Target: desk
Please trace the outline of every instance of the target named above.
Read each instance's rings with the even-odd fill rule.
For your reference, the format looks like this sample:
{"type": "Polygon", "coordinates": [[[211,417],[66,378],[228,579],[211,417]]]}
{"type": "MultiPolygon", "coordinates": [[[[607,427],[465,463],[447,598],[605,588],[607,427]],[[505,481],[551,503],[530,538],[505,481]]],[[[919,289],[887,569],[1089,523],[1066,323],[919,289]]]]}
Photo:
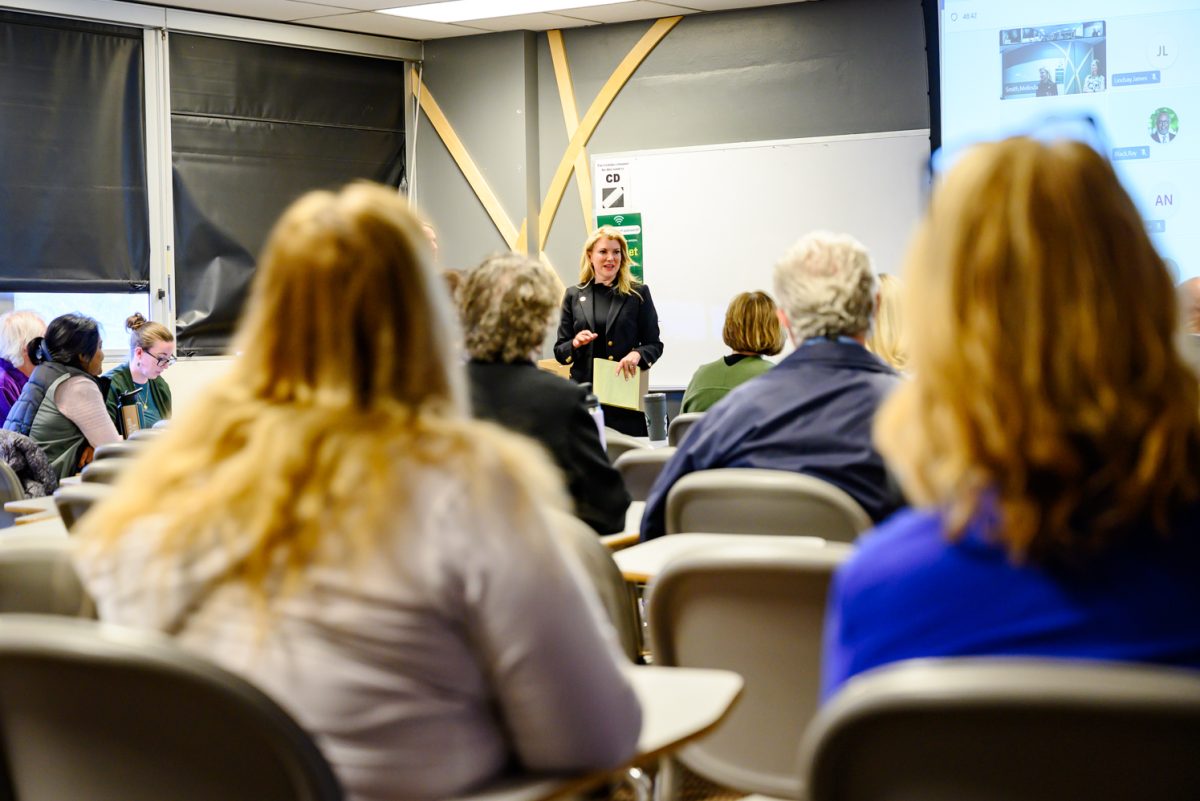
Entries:
{"type": "Polygon", "coordinates": [[[626,580],[631,583],[647,583],[660,573],[667,563],[679,556],[712,547],[731,544],[745,546],[768,543],[774,546],[785,544],[807,549],[826,546],[826,540],[815,537],[768,535],[687,533],[666,535],[614,552],[613,557],[626,580]]]}
{"type": "Polygon", "coordinates": [[[46,497],[23,499],[9,501],[4,504],[3,510],[19,516],[36,514],[48,511],[56,510],[55,502],[53,496],[44,496],[46,497]]]}
{"type": "MultiPolygon", "coordinates": [[[[686,744],[707,734],[723,721],[742,692],[743,680],[737,673],[721,670],[645,666],[630,669],[631,682],[642,706],[643,722],[636,755],[625,768],[648,764],[686,744]]],[[[623,769],[619,767],[615,772],[603,771],[576,777],[525,775],[504,777],[472,794],[462,796],[452,801],[548,801],[579,792],[608,779],[623,769]]]]}
{"type": "Polygon", "coordinates": [[[65,525],[60,517],[55,516],[41,519],[25,524],[0,529],[0,540],[21,539],[32,537],[52,536],[66,538],[68,533],[65,525]]]}

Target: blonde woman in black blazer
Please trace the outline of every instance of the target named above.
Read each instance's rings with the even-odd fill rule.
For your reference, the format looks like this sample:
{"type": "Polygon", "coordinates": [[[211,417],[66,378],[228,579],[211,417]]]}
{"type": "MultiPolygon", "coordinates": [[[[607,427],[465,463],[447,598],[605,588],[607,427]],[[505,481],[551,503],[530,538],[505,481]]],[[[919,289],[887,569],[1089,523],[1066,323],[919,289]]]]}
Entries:
{"type": "MultiPolygon", "coordinates": [[[[625,376],[634,377],[638,369],[647,370],[660,359],[663,350],[656,311],[648,286],[633,279],[627,241],[616,228],[605,226],[596,230],[587,240],[582,253],[579,285],[568,288],[565,294],[554,354],[559,363],[570,365],[571,378],[580,383],[592,381],[592,359],[601,359],[616,362],[615,368],[625,376]]],[[[636,436],[647,435],[645,418],[640,412],[604,406],[606,424],[617,430],[636,436]]]]}

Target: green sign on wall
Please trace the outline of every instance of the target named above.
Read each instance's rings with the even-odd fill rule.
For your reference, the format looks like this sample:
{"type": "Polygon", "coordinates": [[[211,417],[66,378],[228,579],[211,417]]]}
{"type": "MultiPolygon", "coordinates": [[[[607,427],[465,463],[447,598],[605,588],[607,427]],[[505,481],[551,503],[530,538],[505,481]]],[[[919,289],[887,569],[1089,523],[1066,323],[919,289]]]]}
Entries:
{"type": "Polygon", "coordinates": [[[632,273],[639,281],[644,280],[644,259],[642,237],[642,222],[640,213],[622,213],[618,214],[599,215],[596,217],[597,227],[606,226],[611,226],[618,229],[626,239],[629,247],[629,254],[632,264],[631,269],[632,273]]]}

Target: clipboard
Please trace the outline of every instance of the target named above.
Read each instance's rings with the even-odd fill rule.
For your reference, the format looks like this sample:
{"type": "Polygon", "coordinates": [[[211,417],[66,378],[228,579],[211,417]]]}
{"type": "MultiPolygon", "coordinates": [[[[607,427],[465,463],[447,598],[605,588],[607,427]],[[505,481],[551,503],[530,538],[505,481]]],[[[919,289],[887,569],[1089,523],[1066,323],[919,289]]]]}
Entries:
{"type": "Polygon", "coordinates": [[[644,397],[648,390],[648,371],[638,368],[636,378],[626,380],[617,373],[618,362],[608,359],[593,359],[593,390],[602,404],[637,411],[644,411],[644,397]]]}

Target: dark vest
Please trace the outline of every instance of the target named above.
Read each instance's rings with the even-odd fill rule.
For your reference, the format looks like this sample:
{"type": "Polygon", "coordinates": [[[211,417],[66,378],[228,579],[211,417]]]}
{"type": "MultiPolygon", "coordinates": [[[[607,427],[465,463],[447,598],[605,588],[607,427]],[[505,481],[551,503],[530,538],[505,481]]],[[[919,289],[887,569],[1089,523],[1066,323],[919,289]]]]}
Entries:
{"type": "Polygon", "coordinates": [[[37,413],[43,402],[50,386],[65,374],[91,375],[81,369],[48,360],[37,366],[30,377],[17,400],[13,405],[3,424],[3,429],[16,432],[28,436],[37,413]]]}

